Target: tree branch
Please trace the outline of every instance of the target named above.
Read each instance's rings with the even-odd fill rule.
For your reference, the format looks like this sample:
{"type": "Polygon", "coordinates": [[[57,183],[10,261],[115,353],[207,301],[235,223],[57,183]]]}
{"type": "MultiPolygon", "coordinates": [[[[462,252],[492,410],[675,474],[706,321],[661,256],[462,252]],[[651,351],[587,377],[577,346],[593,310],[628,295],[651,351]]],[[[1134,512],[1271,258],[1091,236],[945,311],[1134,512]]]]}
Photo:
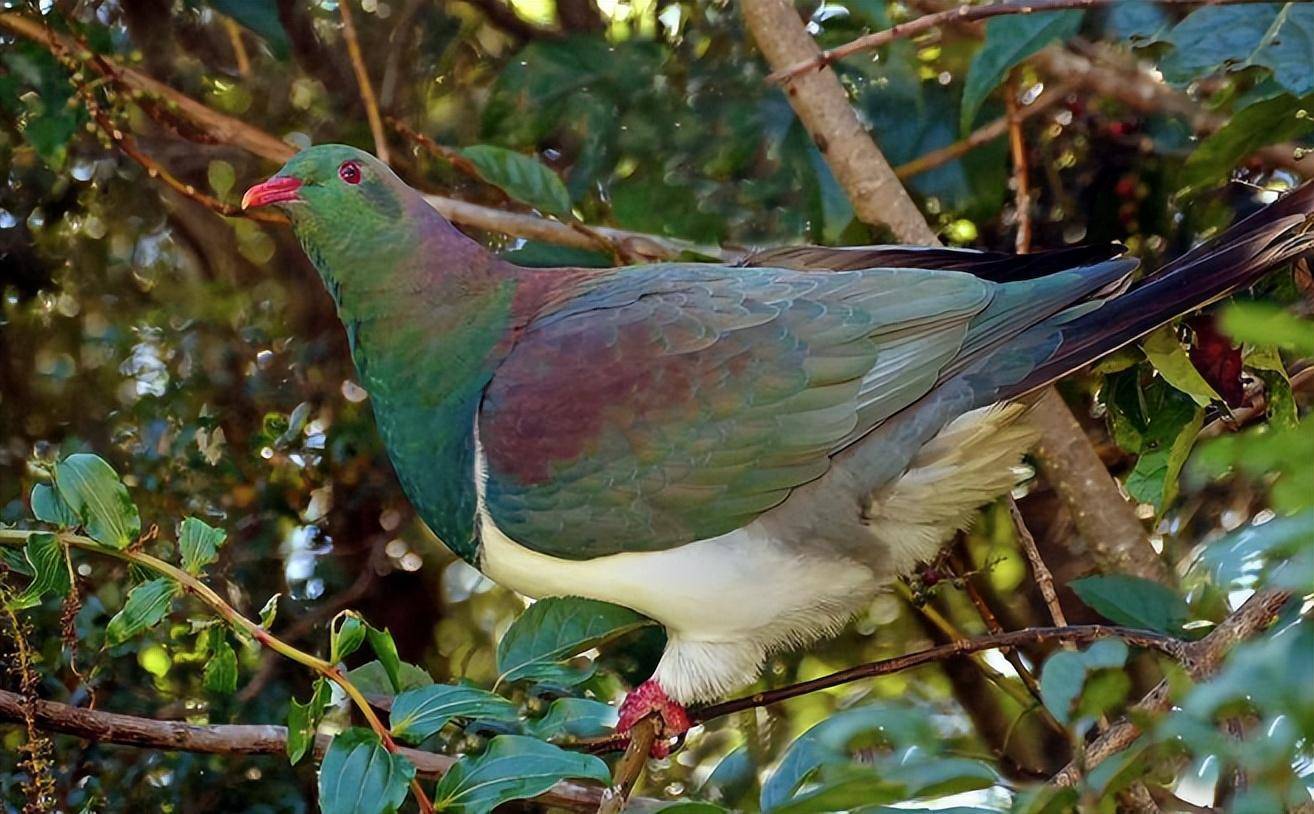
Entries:
{"type": "MultiPolygon", "coordinates": [[[[1263,630],[1272,620],[1291,596],[1289,592],[1268,590],[1254,595],[1201,640],[1184,645],[1181,661],[1191,678],[1198,681],[1213,676],[1233,646],[1263,630]]],[[[1073,786],[1086,773],[1114,754],[1128,747],[1141,734],[1141,728],[1132,722],[1169,709],[1173,701],[1168,683],[1165,679],[1128,711],[1127,717],[1107,730],[1085,749],[1081,764],[1071,763],[1055,775],[1049,783],[1056,786],[1073,786]]]]}
{"type": "MultiPolygon", "coordinates": [[[[865,223],[887,225],[900,241],[925,245],[938,245],[937,237],[862,124],[849,102],[847,94],[832,70],[824,69],[800,78],[786,89],[790,103],[850,200],[856,214],[865,223]]],[[[793,4],[782,0],[744,0],[741,9],[755,41],[772,67],[815,58],[821,52],[803,25],[793,4]]]]}
{"type": "MultiPolygon", "coordinates": [[[[89,537],[62,530],[56,536],[62,545],[96,553],[147,569],[171,580],[185,593],[195,596],[236,632],[244,634],[281,655],[314,671],[340,688],[358,709],[387,751],[397,754],[401,748],[371,707],[364,695],[337,665],[293,647],[235,609],[198,577],[158,558],[134,548],[119,549],[108,547],[89,537]]],[[[0,529],[0,545],[18,546],[26,544],[30,536],[40,532],[26,529],[0,529]]],[[[432,814],[434,806],[418,781],[412,781],[411,789],[422,814],[432,814]]]]}
{"type": "MultiPolygon", "coordinates": [[[[1024,14],[1067,9],[1082,9],[1115,4],[1124,0],[1008,0],[984,5],[963,5],[918,18],[883,31],[865,35],[845,44],[793,63],[770,74],[766,80],[775,83],[791,82],[806,73],[824,68],[845,57],[867,50],[878,48],[896,40],[914,37],[931,29],[954,23],[966,23],[1003,15],[1024,14]]],[[[1257,2],[1259,0],[1159,0],[1162,4],[1197,5],[1218,5],[1257,2]]]]}
{"type": "MultiPolygon", "coordinates": [[[[27,698],[17,693],[0,690],[0,721],[22,722],[26,711],[31,711],[36,726],[42,730],[76,736],[90,741],[161,750],[234,755],[280,755],[286,752],[287,730],[283,726],[227,724],[196,725],[175,721],[164,721],[104,711],[81,708],[55,702],[27,698]]],[[[593,786],[562,782],[534,800],[544,804],[582,811],[594,811],[601,800],[602,790],[593,786]]],[[[416,766],[418,775],[432,779],[444,775],[456,761],[454,757],[399,746],[399,752],[416,766]]],[[[317,734],[314,746],[315,756],[321,758],[332,738],[326,734],[317,734]]]]}

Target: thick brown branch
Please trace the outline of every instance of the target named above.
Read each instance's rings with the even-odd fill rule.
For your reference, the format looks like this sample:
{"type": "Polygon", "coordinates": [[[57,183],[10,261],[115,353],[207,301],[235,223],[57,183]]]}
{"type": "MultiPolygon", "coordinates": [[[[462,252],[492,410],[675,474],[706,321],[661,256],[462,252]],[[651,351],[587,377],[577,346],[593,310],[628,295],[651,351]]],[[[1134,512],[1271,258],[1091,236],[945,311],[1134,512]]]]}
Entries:
{"type": "MultiPolygon", "coordinates": [[[[963,5],[921,17],[886,30],[862,36],[848,43],[820,53],[811,58],[798,61],[769,75],[767,80],[776,83],[793,81],[805,73],[823,68],[856,53],[881,47],[893,41],[912,37],[947,24],[970,22],[1003,15],[1024,14],[1067,9],[1083,9],[1114,4],[1123,0],[1010,0],[1003,2],[981,5],[963,5]]],[[[1166,4],[1196,5],[1207,4],[1217,5],[1255,2],[1259,0],[1159,0],[1166,4]]]]}
{"type": "MultiPolygon", "coordinates": [[[[22,722],[25,708],[33,710],[36,726],[44,731],[68,734],[91,741],[162,750],[234,755],[284,754],[286,748],[287,731],[283,726],[225,724],[197,725],[174,721],[163,721],[97,710],[91,710],[43,700],[27,701],[20,694],[0,690],[0,721],[22,722]]],[[[544,804],[583,811],[595,811],[601,799],[602,790],[594,786],[561,782],[536,800],[544,804]]],[[[456,759],[452,757],[399,746],[399,752],[415,765],[420,776],[435,779],[446,773],[456,759]]],[[[315,740],[315,756],[322,756],[332,737],[320,733],[315,740]]]]}
{"type": "MultiPolygon", "coordinates": [[[[1205,679],[1217,672],[1227,654],[1237,643],[1253,636],[1267,627],[1291,595],[1281,591],[1267,591],[1256,594],[1201,640],[1185,645],[1181,660],[1188,674],[1195,680],[1205,679]]],[[[1133,721],[1168,710],[1173,700],[1168,683],[1164,680],[1130,710],[1126,719],[1109,728],[1085,749],[1082,765],[1071,763],[1049,781],[1055,786],[1070,786],[1076,784],[1084,773],[1094,768],[1106,759],[1129,746],[1142,732],[1133,721]]]]}

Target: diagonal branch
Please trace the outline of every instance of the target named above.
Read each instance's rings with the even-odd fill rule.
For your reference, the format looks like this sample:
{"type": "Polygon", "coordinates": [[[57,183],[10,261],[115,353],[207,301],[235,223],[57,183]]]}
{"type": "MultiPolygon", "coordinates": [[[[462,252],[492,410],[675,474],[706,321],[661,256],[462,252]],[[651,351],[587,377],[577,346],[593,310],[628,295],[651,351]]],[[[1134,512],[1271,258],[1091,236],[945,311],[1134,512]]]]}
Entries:
{"type": "MultiPolygon", "coordinates": [[[[1185,645],[1182,663],[1191,678],[1198,681],[1212,676],[1221,666],[1225,657],[1235,644],[1253,636],[1267,627],[1292,595],[1288,592],[1269,590],[1254,595],[1201,640],[1185,645]]],[[[1093,769],[1109,757],[1126,748],[1141,734],[1141,728],[1133,721],[1144,720],[1147,715],[1164,712],[1172,706],[1173,698],[1167,679],[1159,684],[1128,711],[1127,718],[1106,730],[1084,750],[1082,764],[1070,763],[1049,781],[1052,786],[1071,786],[1077,784],[1085,773],[1093,769]]]]}
{"type": "Polygon", "coordinates": [[[386,137],[377,102],[361,50],[351,11],[351,0],[340,0],[339,8],[347,50],[357,82],[375,147],[375,154],[384,164],[389,164],[390,160],[386,137]]]}
{"type": "MultiPolygon", "coordinates": [[[[1066,9],[1084,9],[1115,4],[1124,0],[1006,0],[1008,1],[981,5],[962,5],[924,16],[879,32],[865,35],[843,45],[819,53],[814,57],[796,62],[773,72],[767,79],[774,83],[792,82],[803,74],[821,69],[851,55],[880,47],[900,39],[910,38],[947,24],[966,23],[1006,15],[1027,14],[1066,9]]],[[[1163,4],[1190,5],[1218,5],[1257,2],[1259,0],[1158,0],[1163,4]]]]}

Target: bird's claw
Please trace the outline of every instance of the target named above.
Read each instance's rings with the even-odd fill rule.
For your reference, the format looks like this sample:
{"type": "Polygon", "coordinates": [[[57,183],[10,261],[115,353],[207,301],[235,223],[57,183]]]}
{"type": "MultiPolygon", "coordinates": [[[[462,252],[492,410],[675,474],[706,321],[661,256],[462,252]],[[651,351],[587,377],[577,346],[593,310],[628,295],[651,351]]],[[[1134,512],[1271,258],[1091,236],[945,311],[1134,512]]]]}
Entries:
{"type": "Polygon", "coordinates": [[[650,751],[652,757],[662,758],[670,755],[673,739],[682,739],[685,732],[692,727],[692,723],[684,707],[669,697],[663,688],[654,680],[650,679],[637,687],[627,695],[620,708],[616,732],[627,733],[641,720],[652,715],[659,722],[659,731],[650,751]]]}

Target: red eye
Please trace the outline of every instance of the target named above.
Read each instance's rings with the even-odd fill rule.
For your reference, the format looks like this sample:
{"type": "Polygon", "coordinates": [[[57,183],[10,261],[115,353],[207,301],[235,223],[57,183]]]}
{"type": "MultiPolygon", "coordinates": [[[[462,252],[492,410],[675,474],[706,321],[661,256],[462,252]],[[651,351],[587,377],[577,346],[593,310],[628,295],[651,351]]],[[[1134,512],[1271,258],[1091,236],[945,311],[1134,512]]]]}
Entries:
{"type": "Polygon", "coordinates": [[[338,173],[341,179],[346,183],[354,185],[359,183],[362,177],[359,165],[353,161],[346,161],[341,164],[338,169],[338,173]]]}

